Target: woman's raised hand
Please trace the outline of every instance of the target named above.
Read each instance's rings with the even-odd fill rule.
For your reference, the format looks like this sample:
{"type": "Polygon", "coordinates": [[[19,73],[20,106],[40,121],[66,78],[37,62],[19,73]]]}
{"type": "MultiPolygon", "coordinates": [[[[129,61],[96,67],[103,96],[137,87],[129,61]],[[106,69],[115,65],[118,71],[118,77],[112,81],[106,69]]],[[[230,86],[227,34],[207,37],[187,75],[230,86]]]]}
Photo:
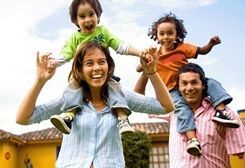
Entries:
{"type": "Polygon", "coordinates": [[[46,81],[50,79],[55,74],[56,66],[54,59],[50,56],[51,54],[52,53],[39,54],[41,53],[37,52],[36,62],[37,70],[37,78],[40,80],[42,80],[46,81]]]}
{"type": "Polygon", "coordinates": [[[142,67],[143,68],[146,75],[148,75],[156,73],[156,67],[159,56],[160,55],[161,47],[158,49],[155,47],[151,47],[147,49],[146,49],[140,58],[140,60],[142,67]]]}

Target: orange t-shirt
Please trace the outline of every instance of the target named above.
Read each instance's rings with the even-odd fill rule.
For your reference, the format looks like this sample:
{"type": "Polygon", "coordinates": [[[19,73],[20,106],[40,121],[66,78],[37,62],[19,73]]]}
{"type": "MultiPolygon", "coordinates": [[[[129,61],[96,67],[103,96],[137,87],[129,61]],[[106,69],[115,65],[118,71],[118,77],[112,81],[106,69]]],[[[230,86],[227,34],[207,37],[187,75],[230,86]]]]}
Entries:
{"type": "Polygon", "coordinates": [[[195,58],[197,58],[197,48],[199,47],[186,43],[180,43],[175,49],[171,51],[166,54],[160,56],[158,62],[157,67],[157,71],[161,78],[163,82],[164,82],[168,89],[169,90],[173,89],[176,85],[177,81],[176,80],[176,75],[180,67],[187,64],[188,63],[188,59],[195,58]]]}

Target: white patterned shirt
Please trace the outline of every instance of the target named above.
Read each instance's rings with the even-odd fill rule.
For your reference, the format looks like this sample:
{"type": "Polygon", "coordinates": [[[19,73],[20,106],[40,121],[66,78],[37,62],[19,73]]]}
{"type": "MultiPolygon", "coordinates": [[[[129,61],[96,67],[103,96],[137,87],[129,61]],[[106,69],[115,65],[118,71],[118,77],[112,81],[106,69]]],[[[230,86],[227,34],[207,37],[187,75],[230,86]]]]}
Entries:
{"type": "MultiPolygon", "coordinates": [[[[56,165],[57,168],[90,168],[92,163],[94,168],[125,168],[125,163],[123,153],[123,149],[118,127],[117,128],[118,121],[117,117],[111,112],[111,106],[106,106],[101,112],[97,112],[91,104],[82,102],[81,93],[81,89],[73,90],[67,88],[62,97],[55,100],[47,104],[37,106],[30,120],[29,124],[34,123],[38,123],[44,120],[49,119],[51,115],[58,114],[64,111],[68,107],[79,104],[81,111],[77,113],[73,122],[71,132],[69,135],[63,135],[62,145],[56,165]]],[[[137,112],[161,114],[165,114],[165,110],[155,98],[146,97],[142,95],[132,92],[122,91],[121,94],[130,109],[137,112]]]]}

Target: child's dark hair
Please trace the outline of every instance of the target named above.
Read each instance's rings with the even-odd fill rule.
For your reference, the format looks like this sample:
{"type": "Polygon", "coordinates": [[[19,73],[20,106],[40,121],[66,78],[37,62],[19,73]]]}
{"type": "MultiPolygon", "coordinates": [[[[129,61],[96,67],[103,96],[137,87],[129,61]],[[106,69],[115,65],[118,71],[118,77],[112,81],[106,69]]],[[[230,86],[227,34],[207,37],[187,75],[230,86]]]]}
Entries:
{"type": "Polygon", "coordinates": [[[179,87],[179,75],[183,73],[191,72],[199,74],[200,79],[202,82],[203,87],[204,85],[203,94],[202,96],[204,97],[207,96],[207,91],[208,87],[207,83],[207,79],[205,75],[205,73],[202,68],[198,65],[194,63],[189,63],[185,65],[180,68],[178,72],[176,77],[177,79],[177,87],[179,87]]]}
{"type": "Polygon", "coordinates": [[[155,41],[157,40],[157,29],[159,24],[166,22],[173,23],[176,27],[177,36],[176,43],[183,42],[185,37],[186,37],[187,32],[184,26],[183,21],[183,20],[177,18],[176,15],[175,15],[170,12],[161,17],[155,22],[154,21],[148,32],[148,36],[155,41]]]}
{"type": "MultiPolygon", "coordinates": [[[[103,11],[100,3],[99,0],[73,0],[69,8],[69,12],[71,21],[77,26],[79,27],[76,22],[77,18],[77,11],[80,4],[84,4],[87,3],[92,7],[96,14],[98,18],[99,18],[100,18],[103,11]]],[[[98,19],[99,22],[100,19],[98,19]]]]}

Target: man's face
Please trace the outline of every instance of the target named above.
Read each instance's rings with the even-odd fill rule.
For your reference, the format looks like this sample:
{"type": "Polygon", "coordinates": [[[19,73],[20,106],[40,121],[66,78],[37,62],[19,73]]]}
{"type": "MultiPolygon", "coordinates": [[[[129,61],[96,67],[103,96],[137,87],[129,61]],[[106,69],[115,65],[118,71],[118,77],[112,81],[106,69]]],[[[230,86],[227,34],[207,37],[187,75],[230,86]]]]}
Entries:
{"type": "Polygon", "coordinates": [[[185,73],[181,73],[179,76],[179,90],[181,93],[181,94],[186,101],[192,108],[195,107],[199,107],[201,104],[202,100],[202,96],[204,87],[201,80],[200,81],[200,77],[198,73],[191,72],[187,72],[185,73]]]}

